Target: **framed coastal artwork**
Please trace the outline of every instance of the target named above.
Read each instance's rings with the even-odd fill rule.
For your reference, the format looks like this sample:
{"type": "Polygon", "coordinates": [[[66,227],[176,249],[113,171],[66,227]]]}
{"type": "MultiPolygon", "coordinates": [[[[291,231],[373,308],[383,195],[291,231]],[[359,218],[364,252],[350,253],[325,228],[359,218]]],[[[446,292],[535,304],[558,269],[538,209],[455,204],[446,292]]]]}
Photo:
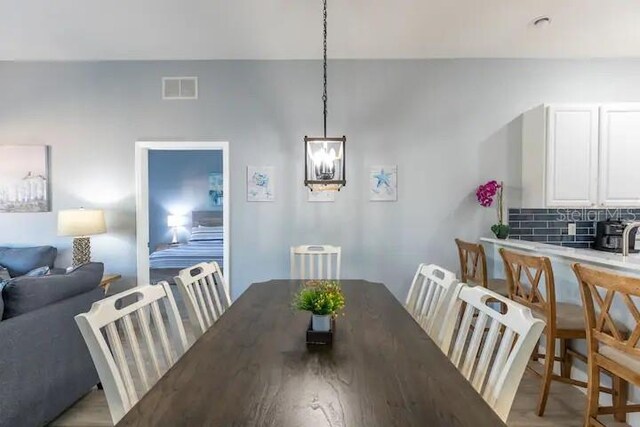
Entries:
{"type": "Polygon", "coordinates": [[[271,202],[275,200],[275,181],[274,174],[275,168],[270,166],[247,166],[247,200],[251,202],[271,202]]]}
{"type": "Polygon", "coordinates": [[[0,145],[0,213],[50,212],[49,163],[49,147],[42,145],[26,145],[22,146],[0,145]]]}
{"type": "Polygon", "coordinates": [[[210,173],[208,178],[209,182],[209,197],[210,205],[214,207],[222,206],[223,198],[223,178],[222,173],[210,173]]]}
{"type": "Polygon", "coordinates": [[[369,175],[369,201],[397,201],[397,165],[387,165],[385,166],[372,166],[369,175]]]}

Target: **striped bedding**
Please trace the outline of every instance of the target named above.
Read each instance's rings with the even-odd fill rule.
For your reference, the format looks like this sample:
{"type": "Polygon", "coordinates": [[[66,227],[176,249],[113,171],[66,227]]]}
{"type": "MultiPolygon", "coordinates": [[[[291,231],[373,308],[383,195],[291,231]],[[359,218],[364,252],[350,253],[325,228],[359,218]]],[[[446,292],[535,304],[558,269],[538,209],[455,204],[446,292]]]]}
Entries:
{"type": "Polygon", "coordinates": [[[177,245],[161,250],[155,252],[150,255],[150,268],[155,269],[182,268],[186,268],[198,263],[215,261],[222,265],[223,263],[223,244],[222,231],[221,227],[194,227],[189,242],[177,245]]]}

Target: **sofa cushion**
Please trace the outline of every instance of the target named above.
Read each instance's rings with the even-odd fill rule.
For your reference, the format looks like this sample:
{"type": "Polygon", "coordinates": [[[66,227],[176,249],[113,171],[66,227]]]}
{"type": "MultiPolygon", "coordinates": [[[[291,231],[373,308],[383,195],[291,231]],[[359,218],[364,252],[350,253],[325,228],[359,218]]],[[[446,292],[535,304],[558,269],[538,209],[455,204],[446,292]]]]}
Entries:
{"type": "Polygon", "coordinates": [[[24,276],[31,277],[38,277],[45,276],[49,274],[50,274],[50,268],[47,266],[42,266],[44,267],[39,267],[32,270],[25,274],[24,276]]]}
{"type": "Polygon", "coordinates": [[[0,247],[0,265],[6,267],[13,278],[17,277],[25,274],[38,267],[47,266],[52,268],[57,254],[57,248],[50,246],[39,246],[41,247],[15,248],[0,247]]]}
{"type": "Polygon", "coordinates": [[[102,263],[88,263],[65,275],[50,275],[38,277],[21,276],[13,279],[6,283],[2,292],[4,300],[4,308],[3,319],[11,318],[62,300],[91,290],[98,287],[103,275],[104,267],[102,263]]]}

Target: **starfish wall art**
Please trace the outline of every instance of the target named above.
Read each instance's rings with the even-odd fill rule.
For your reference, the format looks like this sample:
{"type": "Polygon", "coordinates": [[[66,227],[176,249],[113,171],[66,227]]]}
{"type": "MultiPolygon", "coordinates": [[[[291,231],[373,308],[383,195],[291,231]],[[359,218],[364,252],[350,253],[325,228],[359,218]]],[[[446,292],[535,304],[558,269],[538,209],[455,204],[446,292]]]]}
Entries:
{"type": "Polygon", "coordinates": [[[372,201],[397,201],[397,165],[392,166],[372,166],[370,170],[369,179],[369,199],[372,201]]]}

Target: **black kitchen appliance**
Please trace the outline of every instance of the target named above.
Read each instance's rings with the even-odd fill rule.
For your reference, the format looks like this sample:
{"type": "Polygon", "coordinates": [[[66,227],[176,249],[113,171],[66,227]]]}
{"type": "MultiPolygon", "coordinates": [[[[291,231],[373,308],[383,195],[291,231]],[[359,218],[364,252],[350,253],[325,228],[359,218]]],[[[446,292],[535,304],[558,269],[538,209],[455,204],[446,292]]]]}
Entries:
{"type": "MultiPolygon", "coordinates": [[[[608,219],[609,220],[597,222],[596,229],[596,236],[593,249],[617,253],[622,253],[623,243],[623,233],[626,226],[626,223],[620,220],[608,219]]],[[[639,251],[635,249],[635,244],[637,229],[634,228],[629,235],[629,253],[635,253],[639,251]]]]}

